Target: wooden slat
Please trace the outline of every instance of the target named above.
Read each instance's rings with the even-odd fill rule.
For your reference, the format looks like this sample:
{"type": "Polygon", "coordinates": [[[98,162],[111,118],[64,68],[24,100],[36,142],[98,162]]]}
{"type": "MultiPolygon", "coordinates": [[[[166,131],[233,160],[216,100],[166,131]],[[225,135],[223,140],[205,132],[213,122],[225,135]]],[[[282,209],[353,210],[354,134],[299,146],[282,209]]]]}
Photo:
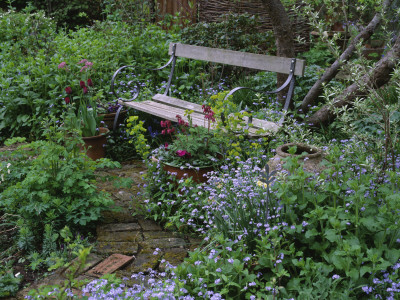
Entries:
{"type": "MultiPolygon", "coordinates": [[[[130,107],[143,112],[147,113],[169,120],[176,122],[177,120],[176,115],[180,115],[185,122],[188,122],[188,118],[184,114],[186,108],[181,108],[170,106],[166,104],[148,100],[149,101],[137,102],[127,102],[119,101],[120,104],[130,107]]],[[[263,120],[257,119],[253,119],[252,125],[249,129],[250,136],[261,136],[255,133],[261,128],[266,130],[270,132],[275,133],[279,130],[279,126],[275,123],[263,120]]],[[[195,125],[204,127],[208,125],[207,122],[205,122],[203,113],[193,112],[191,115],[192,120],[192,124],[195,125]]],[[[211,128],[215,128],[215,124],[212,124],[211,128]]],[[[270,134],[268,133],[262,134],[262,136],[270,134]]],[[[247,122],[247,119],[244,120],[247,122]]]]}
{"type": "Polygon", "coordinates": [[[203,113],[202,106],[198,104],[193,103],[176,98],[160,94],[155,94],[152,98],[154,101],[167,104],[176,107],[187,109],[189,110],[193,110],[194,112],[203,113]]]}
{"type": "MultiPolygon", "coordinates": [[[[212,62],[225,64],[244,67],[254,69],[274,72],[288,74],[290,74],[291,58],[288,58],[256,54],[236,51],[189,45],[177,43],[175,52],[175,56],[212,62]]],[[[300,76],[304,75],[305,61],[297,58],[294,74],[300,76]]],[[[169,54],[172,54],[173,43],[171,43],[169,49],[169,54]]]]}
{"type": "MultiPolygon", "coordinates": [[[[259,119],[255,118],[253,118],[252,122],[252,126],[256,127],[254,128],[259,128],[276,133],[279,129],[281,127],[277,124],[273,122],[259,119]]],[[[247,124],[248,120],[248,117],[244,116],[246,117],[243,117],[245,123],[246,122],[247,124]]]]}
{"type": "MultiPolygon", "coordinates": [[[[133,108],[137,110],[141,111],[172,121],[177,122],[176,115],[180,115],[184,121],[188,121],[187,117],[184,116],[185,109],[181,109],[179,108],[173,107],[160,103],[149,100],[141,102],[125,102],[119,101],[120,104],[133,108]]],[[[191,114],[193,125],[204,126],[204,115],[195,112],[191,114]]]]}

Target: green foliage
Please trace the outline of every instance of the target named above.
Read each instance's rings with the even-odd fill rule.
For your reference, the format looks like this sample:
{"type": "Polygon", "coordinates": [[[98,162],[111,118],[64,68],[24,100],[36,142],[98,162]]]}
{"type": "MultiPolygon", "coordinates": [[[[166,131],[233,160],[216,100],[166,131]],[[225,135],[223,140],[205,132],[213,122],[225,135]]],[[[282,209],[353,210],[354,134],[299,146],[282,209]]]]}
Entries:
{"type": "Polygon", "coordinates": [[[182,29],[182,40],[186,43],[196,45],[217,48],[221,48],[254,53],[268,53],[273,54],[275,51],[274,37],[272,32],[259,32],[257,29],[259,22],[255,16],[250,16],[247,14],[229,14],[221,17],[221,22],[215,23],[208,23],[200,22],[182,29]]]}
{"type": "Polygon", "coordinates": [[[84,154],[77,151],[70,151],[65,147],[52,141],[38,141],[18,147],[11,155],[11,172],[4,174],[4,181],[1,186],[0,203],[2,211],[20,216],[18,246],[26,250],[33,250],[44,234],[44,240],[50,242],[54,237],[52,227],[56,231],[67,225],[73,228],[81,228],[98,219],[102,210],[108,208],[112,201],[106,193],[98,192],[94,183],[94,170],[99,167],[114,167],[118,165],[104,159],[97,162],[87,159],[84,154]]]}
{"type": "MultiPolygon", "coordinates": [[[[155,67],[166,59],[168,42],[173,37],[154,25],[149,25],[144,29],[129,27],[125,24],[108,22],[96,23],[91,27],[83,28],[73,32],[55,32],[52,20],[29,14],[12,12],[4,13],[0,19],[0,71],[0,135],[2,139],[15,136],[38,138],[44,133],[40,123],[50,115],[58,119],[66,107],[65,101],[66,93],[65,88],[69,86],[74,90],[78,91],[81,75],[80,70],[82,66],[77,63],[85,59],[93,63],[93,70],[90,75],[97,93],[101,93],[105,97],[104,101],[107,103],[113,100],[110,94],[110,81],[113,73],[120,65],[139,64],[144,67],[155,67]],[[67,68],[58,68],[63,62],[67,68]],[[35,32],[31,32],[32,28],[37,28],[35,32]],[[12,32],[17,28],[16,35],[12,32]]],[[[156,85],[167,78],[167,74],[161,79],[155,74],[145,74],[140,76],[144,81],[153,80],[156,85]]]]}
{"type": "Polygon", "coordinates": [[[170,144],[167,143],[158,148],[157,157],[161,162],[174,167],[188,166],[192,168],[199,168],[214,165],[218,165],[219,161],[218,157],[223,149],[223,139],[210,128],[215,121],[214,114],[210,107],[202,106],[205,113],[204,122],[207,127],[198,126],[193,125],[191,115],[192,111],[185,111],[188,122],[183,121],[181,116],[177,119],[178,123],[178,127],[173,127],[171,121],[167,120],[161,122],[162,132],[163,135],[170,136],[172,143],[170,144]]]}
{"type": "MultiPolygon", "coordinates": [[[[101,17],[101,5],[102,1],[98,0],[92,0],[83,2],[75,0],[69,1],[64,0],[58,1],[37,0],[33,1],[21,0],[12,0],[11,3],[14,10],[29,12],[34,12],[41,11],[45,12],[47,17],[52,18],[57,25],[58,28],[65,27],[72,29],[78,26],[91,25],[94,20],[99,20],[101,17]]],[[[0,4],[0,8],[6,9],[6,4],[0,4]]],[[[7,8],[11,8],[10,4],[7,8]]]]}
{"type": "Polygon", "coordinates": [[[262,290],[264,286],[256,285],[257,275],[250,271],[254,260],[251,255],[247,253],[246,247],[243,242],[234,242],[223,237],[219,236],[204,249],[197,248],[194,252],[190,252],[189,258],[185,259],[185,262],[177,267],[174,272],[178,277],[187,279],[184,287],[188,290],[190,295],[206,295],[207,291],[214,291],[220,293],[226,299],[240,298],[241,299],[250,299],[250,296],[257,290],[262,290]]]}
{"type": "Polygon", "coordinates": [[[8,269],[6,268],[9,266],[0,266],[0,297],[7,297],[14,296],[19,289],[19,285],[22,279],[22,276],[15,276],[12,268],[8,269]]]}
{"type": "Polygon", "coordinates": [[[150,154],[150,146],[148,143],[147,139],[144,134],[146,130],[143,126],[143,121],[138,121],[139,117],[137,116],[132,116],[128,118],[127,122],[128,134],[134,137],[134,141],[129,141],[132,143],[134,142],[134,146],[137,152],[143,159],[147,159],[149,154],[150,154]]]}

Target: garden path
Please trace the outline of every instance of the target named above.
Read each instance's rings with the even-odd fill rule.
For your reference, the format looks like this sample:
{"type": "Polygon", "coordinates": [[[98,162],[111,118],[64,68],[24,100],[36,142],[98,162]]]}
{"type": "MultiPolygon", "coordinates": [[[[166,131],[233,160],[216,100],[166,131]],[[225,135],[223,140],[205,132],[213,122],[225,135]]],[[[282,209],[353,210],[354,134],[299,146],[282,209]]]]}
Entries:
{"type": "MultiPolygon", "coordinates": [[[[188,250],[192,250],[198,246],[201,240],[188,237],[172,232],[166,231],[152,220],[145,219],[142,212],[143,207],[137,193],[141,191],[143,181],[141,176],[147,170],[141,161],[132,161],[122,164],[122,168],[105,170],[98,172],[99,177],[98,184],[99,189],[109,192],[115,203],[113,209],[104,212],[96,230],[96,243],[87,261],[88,267],[79,275],[78,279],[84,279],[93,280],[105,273],[114,273],[118,276],[130,278],[132,274],[148,271],[149,268],[159,271],[165,270],[167,260],[172,265],[180,264],[187,255],[188,250]],[[116,183],[130,177],[134,183],[128,187],[124,187],[116,183]],[[132,260],[119,268],[116,264],[123,259],[130,259],[132,260]],[[110,263],[110,257],[115,259],[110,263]]],[[[61,284],[65,279],[65,270],[59,270],[46,278],[19,292],[16,299],[22,299],[32,289],[44,285],[61,284]]],[[[79,293],[76,289],[74,292],[79,293]]]]}

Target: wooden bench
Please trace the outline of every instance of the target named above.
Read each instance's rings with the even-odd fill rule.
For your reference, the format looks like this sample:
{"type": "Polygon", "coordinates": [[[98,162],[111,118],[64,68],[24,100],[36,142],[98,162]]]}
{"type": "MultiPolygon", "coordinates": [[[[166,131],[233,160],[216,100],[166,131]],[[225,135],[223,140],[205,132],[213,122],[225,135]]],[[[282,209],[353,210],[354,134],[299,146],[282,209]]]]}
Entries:
{"type": "MultiPolygon", "coordinates": [[[[305,64],[304,60],[256,54],[212,48],[175,43],[171,43],[169,49],[170,60],[162,67],[155,69],[146,69],[155,71],[163,69],[171,64],[171,69],[167,84],[164,93],[154,95],[151,100],[142,101],[140,102],[134,101],[138,96],[140,92],[140,85],[135,82],[135,88],[131,93],[132,98],[128,99],[119,99],[119,103],[125,106],[169,120],[173,121],[177,121],[176,116],[180,114],[186,122],[187,118],[183,115],[186,110],[194,110],[191,114],[193,125],[205,126],[203,110],[201,105],[182,100],[177,98],[171,97],[170,89],[173,77],[175,65],[177,57],[187,58],[242,67],[258,70],[265,71],[288,74],[288,78],[284,84],[276,90],[263,92],[266,94],[276,94],[288,87],[288,91],[283,109],[285,111],[288,109],[293,93],[295,81],[295,76],[302,76],[304,73],[305,64]]],[[[276,133],[283,122],[285,113],[278,123],[276,123],[251,117],[246,119],[249,135],[255,135],[259,129],[263,129],[269,132],[276,133]]],[[[120,75],[122,70],[129,68],[136,68],[133,66],[123,66],[114,73],[111,83],[111,90],[116,98],[118,98],[115,88],[116,78],[120,75]]],[[[250,89],[245,87],[237,87],[230,91],[226,96],[226,98],[241,89],[250,89]]],[[[132,81],[127,84],[132,84],[132,81]]]]}

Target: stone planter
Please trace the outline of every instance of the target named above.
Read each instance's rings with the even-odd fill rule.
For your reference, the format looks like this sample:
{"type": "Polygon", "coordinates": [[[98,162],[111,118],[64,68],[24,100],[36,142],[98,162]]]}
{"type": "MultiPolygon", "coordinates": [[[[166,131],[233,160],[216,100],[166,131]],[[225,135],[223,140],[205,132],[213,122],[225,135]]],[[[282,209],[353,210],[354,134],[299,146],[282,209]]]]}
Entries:
{"type": "Polygon", "coordinates": [[[100,135],[89,137],[82,137],[84,144],[83,148],[87,150],[87,156],[94,160],[100,159],[105,157],[105,146],[107,142],[106,134],[110,133],[108,129],[104,127],[100,127],[99,130],[100,135]]]}
{"type": "Polygon", "coordinates": [[[279,170],[283,168],[284,161],[282,159],[293,156],[298,158],[299,163],[304,163],[303,169],[308,172],[315,173],[319,173],[326,168],[321,164],[323,158],[323,154],[322,150],[312,146],[304,144],[298,143],[290,143],[279,146],[276,150],[276,154],[268,163],[271,172],[275,170],[279,170]],[[289,148],[294,146],[298,147],[296,151],[293,155],[288,152],[289,148]]]}

